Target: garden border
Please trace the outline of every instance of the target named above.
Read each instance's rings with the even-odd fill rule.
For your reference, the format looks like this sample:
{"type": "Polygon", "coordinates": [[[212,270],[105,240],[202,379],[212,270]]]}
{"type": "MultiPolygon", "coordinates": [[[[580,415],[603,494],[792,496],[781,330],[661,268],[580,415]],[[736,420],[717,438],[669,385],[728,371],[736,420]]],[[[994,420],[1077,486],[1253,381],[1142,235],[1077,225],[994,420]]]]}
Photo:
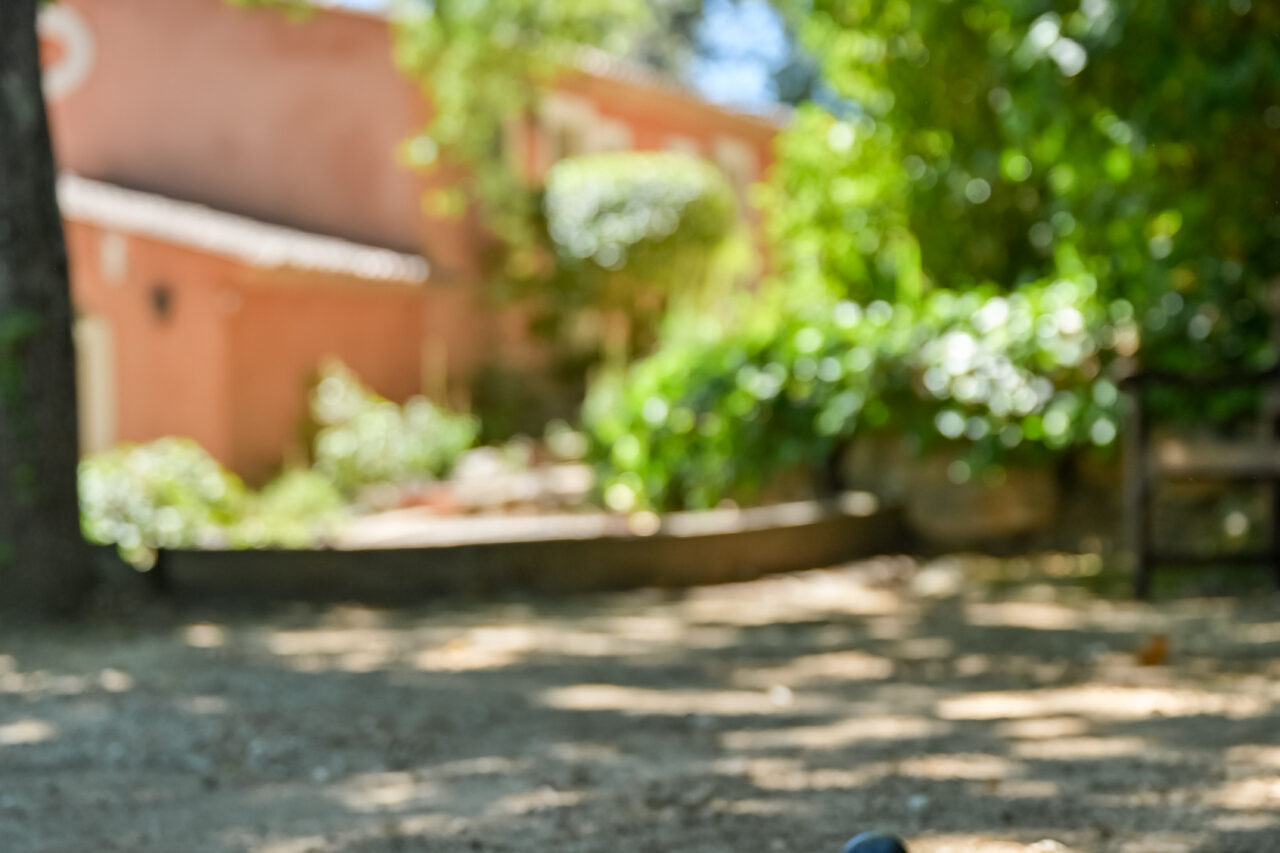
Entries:
{"type": "Polygon", "coordinates": [[[831,500],[798,502],[746,509],[675,513],[657,518],[657,529],[651,532],[621,516],[551,516],[535,535],[435,543],[431,545],[300,550],[167,550],[159,556],[156,581],[174,597],[189,600],[232,599],[270,601],[356,601],[381,604],[403,604],[448,596],[494,596],[506,593],[567,594],[650,587],[672,588],[750,580],[766,574],[835,565],[902,545],[905,530],[897,511],[882,509],[871,495],[849,492],[831,500]]]}

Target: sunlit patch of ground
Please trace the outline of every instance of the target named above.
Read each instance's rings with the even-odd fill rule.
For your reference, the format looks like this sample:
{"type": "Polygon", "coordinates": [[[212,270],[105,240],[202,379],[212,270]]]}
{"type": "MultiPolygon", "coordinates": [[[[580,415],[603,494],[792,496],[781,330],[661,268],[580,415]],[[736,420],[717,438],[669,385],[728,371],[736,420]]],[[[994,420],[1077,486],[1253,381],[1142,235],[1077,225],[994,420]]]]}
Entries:
{"type": "Polygon", "coordinates": [[[1144,605],[1083,591],[1103,588],[1096,559],[1054,556],[1006,561],[949,558],[923,567],[899,557],[721,587],[487,605],[456,603],[405,611],[294,607],[266,615],[212,611],[173,613],[155,605],[136,615],[0,636],[0,852],[389,853],[393,851],[836,852],[847,835],[870,826],[897,831],[911,839],[913,853],[1112,851],[1122,853],[1280,851],[1280,599],[1269,594],[1144,605]]]}

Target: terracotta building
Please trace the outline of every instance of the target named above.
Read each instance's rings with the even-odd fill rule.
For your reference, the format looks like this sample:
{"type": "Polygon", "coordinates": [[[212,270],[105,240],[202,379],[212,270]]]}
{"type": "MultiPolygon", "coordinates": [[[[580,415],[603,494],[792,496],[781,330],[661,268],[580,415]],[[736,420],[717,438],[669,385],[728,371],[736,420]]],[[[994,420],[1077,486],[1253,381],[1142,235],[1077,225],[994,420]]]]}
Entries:
{"type": "MultiPolygon", "coordinates": [[[[437,219],[423,213],[424,179],[396,157],[401,145],[429,120],[429,103],[393,65],[391,30],[385,17],[326,8],[300,23],[273,12],[237,9],[220,0],[63,0],[45,11],[41,23],[49,100],[77,311],[83,437],[86,450],[173,434],[192,436],[230,467],[255,480],[278,468],[297,441],[308,378],[321,358],[337,355],[377,391],[397,400],[423,391],[438,396],[463,387],[486,365],[536,366],[541,355],[518,312],[487,300],[477,273],[485,236],[475,222],[437,219]]],[[[697,153],[718,163],[739,189],[756,179],[768,163],[777,122],[712,106],[662,78],[590,52],[546,98],[518,146],[535,172],[562,156],[603,150],[666,149],[697,153]]]]}

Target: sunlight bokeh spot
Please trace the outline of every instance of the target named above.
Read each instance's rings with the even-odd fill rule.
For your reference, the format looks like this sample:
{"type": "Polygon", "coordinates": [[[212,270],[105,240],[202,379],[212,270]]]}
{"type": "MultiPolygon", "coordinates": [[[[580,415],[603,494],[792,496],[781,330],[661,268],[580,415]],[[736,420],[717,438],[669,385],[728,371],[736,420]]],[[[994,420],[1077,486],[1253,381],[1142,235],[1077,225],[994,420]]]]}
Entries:
{"type": "Polygon", "coordinates": [[[40,743],[54,738],[58,731],[57,727],[48,721],[39,719],[23,719],[12,722],[0,724],[0,746],[14,746],[40,743]]]}

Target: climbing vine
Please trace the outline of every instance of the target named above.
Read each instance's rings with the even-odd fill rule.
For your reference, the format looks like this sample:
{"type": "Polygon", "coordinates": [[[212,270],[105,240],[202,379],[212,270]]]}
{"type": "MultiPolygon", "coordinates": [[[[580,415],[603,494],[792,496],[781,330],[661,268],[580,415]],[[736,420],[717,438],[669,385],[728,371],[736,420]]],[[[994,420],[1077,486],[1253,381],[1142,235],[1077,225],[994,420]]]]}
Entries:
{"type": "Polygon", "coordinates": [[[433,191],[425,201],[433,213],[457,216],[474,207],[487,227],[509,248],[507,271],[521,276],[536,267],[537,196],[509,148],[509,128],[534,112],[538,97],[564,68],[573,66],[581,51],[589,45],[620,53],[645,26],[651,14],[643,0],[579,0],[550,3],[543,0],[506,0],[479,4],[468,0],[403,3],[395,22],[395,53],[398,66],[420,86],[431,107],[431,119],[423,131],[402,146],[403,161],[428,173],[450,165],[467,168],[468,181],[433,191]]]}

